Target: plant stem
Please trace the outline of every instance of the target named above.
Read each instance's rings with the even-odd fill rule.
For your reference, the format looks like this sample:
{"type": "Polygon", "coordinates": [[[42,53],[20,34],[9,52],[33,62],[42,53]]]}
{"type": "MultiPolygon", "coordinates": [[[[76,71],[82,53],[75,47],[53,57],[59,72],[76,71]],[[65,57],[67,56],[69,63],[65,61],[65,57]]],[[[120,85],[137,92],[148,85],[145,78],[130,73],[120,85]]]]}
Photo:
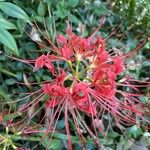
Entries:
{"type": "MultiPolygon", "coordinates": [[[[41,137],[27,136],[16,135],[8,134],[9,137],[13,140],[21,140],[30,141],[37,142],[41,141],[42,138],[41,137]]],[[[59,133],[55,133],[54,135],[53,133],[53,137],[57,138],[58,139],[64,140],[68,140],[68,139],[67,135],[59,133]]],[[[79,138],[75,136],[71,136],[72,143],[80,143],[80,142],[79,138]]],[[[88,139],[87,142],[89,143],[93,143],[92,139],[88,139]]],[[[3,132],[1,135],[5,135],[3,132]]]]}
{"type": "Polygon", "coordinates": [[[68,62],[69,66],[73,74],[75,74],[75,72],[73,68],[72,64],[69,60],[68,62]]]}
{"type": "Polygon", "coordinates": [[[76,75],[78,78],[78,72],[79,68],[80,60],[77,60],[76,71],[76,75]]]}

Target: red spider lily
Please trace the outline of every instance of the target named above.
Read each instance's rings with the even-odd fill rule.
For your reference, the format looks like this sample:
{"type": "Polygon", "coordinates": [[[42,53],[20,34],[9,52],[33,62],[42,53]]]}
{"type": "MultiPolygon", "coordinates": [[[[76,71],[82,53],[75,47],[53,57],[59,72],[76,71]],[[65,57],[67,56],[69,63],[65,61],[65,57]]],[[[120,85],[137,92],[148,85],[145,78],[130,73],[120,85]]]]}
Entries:
{"type": "MultiPolygon", "coordinates": [[[[66,129],[68,137],[69,149],[72,149],[70,137],[69,124],[67,123],[68,117],[68,110],[72,114],[76,127],[79,128],[79,125],[76,116],[79,111],[83,112],[87,114],[92,117],[95,135],[87,126],[79,114],[80,118],[79,122],[83,125],[94,139],[97,134],[97,130],[105,134],[103,129],[97,127],[94,123],[94,116],[98,121],[99,115],[99,109],[104,110],[111,114],[115,118],[117,126],[121,128],[121,125],[137,124],[136,120],[133,114],[135,113],[137,116],[144,120],[144,113],[145,115],[147,110],[145,107],[138,99],[139,94],[126,93],[126,92],[118,90],[117,87],[119,85],[124,85],[125,80],[120,80],[120,84],[117,83],[117,76],[125,70],[123,57],[119,56],[111,56],[107,51],[105,47],[105,43],[102,38],[98,35],[96,42],[93,38],[92,39],[93,35],[88,38],[82,38],[72,33],[71,28],[67,29],[68,39],[61,35],[58,36],[57,41],[60,47],[57,47],[56,52],[58,52],[55,61],[64,60],[68,65],[66,71],[62,68],[61,74],[55,75],[54,83],[50,84],[50,83],[44,85],[43,88],[44,93],[49,95],[50,99],[46,103],[46,107],[52,109],[57,106],[58,107],[63,106],[65,113],[65,117],[66,129]],[[64,82],[69,80],[72,82],[65,87],[64,82]],[[141,111],[137,107],[136,108],[137,104],[145,108],[141,111]],[[84,63],[85,65],[83,70],[81,64],[84,63]],[[118,99],[116,95],[120,94],[118,99]]],[[[127,87],[128,86],[137,90],[136,86],[132,85],[128,83],[127,87]]],[[[83,138],[80,131],[78,130],[78,135],[82,137],[81,139],[83,140],[83,138]]],[[[44,66],[42,61],[40,66],[44,66]]]]}
{"type": "Polygon", "coordinates": [[[114,66],[114,71],[117,76],[119,74],[123,71],[124,67],[123,63],[120,57],[115,57],[113,58],[114,66]]]}
{"type": "Polygon", "coordinates": [[[43,54],[44,55],[42,55],[38,58],[36,59],[35,64],[35,69],[38,69],[44,67],[46,63],[48,60],[48,56],[47,56],[43,54]]]}
{"type": "MultiPolygon", "coordinates": [[[[79,114],[80,118],[79,122],[83,125],[93,138],[97,135],[97,131],[105,132],[101,129],[97,128],[94,124],[94,116],[98,121],[99,115],[99,109],[104,110],[111,114],[115,118],[117,126],[120,127],[122,123],[127,125],[132,124],[137,124],[136,120],[133,114],[135,113],[137,116],[144,120],[144,113],[145,115],[147,110],[145,107],[138,99],[139,94],[127,93],[123,91],[117,90],[117,76],[124,71],[124,65],[122,57],[118,56],[111,56],[107,51],[105,47],[105,43],[102,38],[98,36],[96,41],[93,40],[94,36],[93,35],[88,38],[82,38],[72,33],[71,28],[67,31],[69,39],[61,35],[58,36],[57,41],[60,47],[54,50],[59,53],[57,53],[57,59],[54,61],[64,60],[69,65],[65,72],[63,68],[59,75],[55,75],[54,83],[50,83],[44,84],[43,89],[44,93],[49,95],[50,99],[46,103],[46,107],[52,109],[57,106],[58,107],[63,107],[65,112],[65,116],[66,130],[68,137],[69,149],[72,149],[70,136],[69,125],[67,122],[68,118],[68,110],[72,114],[75,124],[77,128],[81,127],[78,123],[76,116],[79,111],[83,112],[91,116],[93,121],[94,131],[91,131],[85,124],[83,120],[79,114]],[[65,87],[64,82],[68,80],[72,82],[65,87]],[[141,111],[137,107],[136,108],[137,104],[145,108],[141,111]],[[85,63],[83,70],[81,64],[85,63]],[[119,98],[115,95],[120,94],[119,98]],[[91,74],[89,73],[91,70],[91,74]]],[[[39,62],[39,68],[45,66],[49,63],[50,66],[52,66],[51,62],[46,60],[46,57],[52,57],[48,53],[47,56],[42,55],[38,62],[37,60],[35,65],[35,69],[39,62]]],[[[81,133],[78,129],[78,135],[81,135],[81,133]]],[[[136,88],[133,84],[132,88],[136,88]]],[[[81,139],[83,140],[83,136],[81,139]]]]}
{"type": "Polygon", "coordinates": [[[64,88],[57,84],[53,84],[51,85],[48,83],[44,85],[43,89],[45,94],[48,94],[54,96],[60,96],[65,94],[65,88],[64,88]]]}
{"type": "Polygon", "coordinates": [[[54,73],[54,68],[53,64],[52,64],[50,59],[49,56],[50,55],[43,55],[45,54],[42,55],[38,58],[36,59],[35,64],[34,70],[36,70],[40,68],[43,68],[44,66],[48,68],[50,71],[50,72],[54,73]]]}
{"type": "Polygon", "coordinates": [[[115,73],[109,70],[104,71],[100,70],[97,70],[94,74],[93,76],[95,89],[100,93],[102,94],[106,97],[114,96],[116,88],[115,87],[115,81],[116,75],[114,74],[115,73]]]}
{"type": "Polygon", "coordinates": [[[91,102],[89,99],[90,98],[89,95],[89,85],[85,82],[81,82],[79,83],[75,83],[72,89],[72,93],[71,95],[73,100],[75,104],[80,110],[85,111],[85,112],[90,114],[90,113],[94,115],[96,112],[96,108],[91,102]]]}
{"type": "MultiPolygon", "coordinates": [[[[52,111],[50,115],[48,116],[50,121],[47,126],[48,130],[46,133],[47,135],[50,131],[54,133],[59,118],[62,112],[63,112],[65,120],[66,131],[68,138],[68,145],[70,150],[72,149],[71,139],[69,125],[69,117],[72,117],[74,124],[77,129],[77,133],[79,137],[83,142],[85,141],[81,130],[86,130],[94,140],[100,146],[98,138],[98,131],[105,135],[105,130],[103,127],[99,127],[96,123],[99,119],[103,120],[103,112],[106,112],[112,116],[116,122],[116,125],[122,130],[123,124],[128,125],[139,124],[136,119],[138,116],[141,120],[150,123],[145,119],[145,115],[149,114],[147,107],[139,100],[139,96],[140,96],[138,88],[145,86],[149,87],[150,83],[143,82],[143,85],[136,85],[133,79],[128,77],[120,76],[125,70],[124,61],[131,53],[120,56],[116,53],[115,55],[111,55],[106,48],[106,43],[101,36],[98,36],[97,39],[94,38],[95,34],[101,26],[104,20],[103,18],[96,30],[90,37],[86,38],[80,37],[74,34],[71,27],[68,27],[67,30],[68,38],[64,37],[63,35],[59,35],[57,39],[58,46],[54,45],[49,38],[48,41],[51,45],[53,49],[53,54],[50,53],[41,55],[40,57],[35,60],[35,65],[34,70],[37,70],[41,68],[46,67],[52,73],[54,77],[51,81],[46,81],[49,83],[44,83],[41,89],[34,94],[39,94],[37,98],[30,104],[38,103],[44,97],[42,96],[47,94],[48,98],[45,102],[45,109],[51,109],[52,111]],[[91,130],[87,125],[82,115],[80,114],[85,114],[91,117],[93,129],[91,130]],[[59,67],[61,66],[54,67],[54,63],[59,61],[63,61],[66,67],[59,67]],[[128,87],[129,91],[123,91],[122,88],[124,86],[128,87]],[[123,78],[118,80],[118,75],[123,78]],[[135,93],[131,92],[135,90],[135,93]],[[140,106],[143,109],[139,109],[140,106]]],[[[23,110],[31,108],[29,103],[23,110]]],[[[138,46],[138,48],[134,49],[134,52],[138,50],[142,46],[138,46]]],[[[136,81],[137,83],[141,82],[136,81]]]]}
{"type": "Polygon", "coordinates": [[[57,39],[57,42],[60,44],[67,44],[67,40],[66,37],[62,36],[64,35],[59,35],[57,39]]]}

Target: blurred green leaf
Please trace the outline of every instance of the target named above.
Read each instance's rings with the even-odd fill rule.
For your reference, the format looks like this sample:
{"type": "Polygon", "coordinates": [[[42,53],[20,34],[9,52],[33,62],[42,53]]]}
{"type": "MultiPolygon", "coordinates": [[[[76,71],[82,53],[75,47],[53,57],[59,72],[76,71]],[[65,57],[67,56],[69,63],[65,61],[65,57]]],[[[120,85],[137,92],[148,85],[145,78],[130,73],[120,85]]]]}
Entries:
{"type": "Polygon", "coordinates": [[[77,7],[79,4],[79,0],[68,0],[68,5],[72,7],[77,7]]]}
{"type": "Polygon", "coordinates": [[[7,30],[8,29],[17,29],[17,28],[14,24],[3,18],[0,18],[0,28],[3,28],[7,30]]]}
{"type": "Polygon", "coordinates": [[[135,0],[131,0],[129,3],[129,9],[128,14],[129,12],[129,17],[130,19],[134,17],[133,16],[135,12],[136,1],[135,0]]]}
{"type": "Polygon", "coordinates": [[[7,85],[12,85],[16,83],[16,80],[14,79],[6,79],[5,82],[7,85]]]}
{"type": "Polygon", "coordinates": [[[46,12],[45,7],[45,6],[43,2],[41,0],[38,6],[38,13],[40,16],[44,16],[45,14],[45,10],[46,12]]]}
{"type": "Polygon", "coordinates": [[[7,50],[14,54],[18,56],[19,54],[16,42],[13,36],[6,30],[2,28],[0,28],[0,42],[5,45],[5,46],[9,48],[9,50],[7,50]]]}
{"type": "Polygon", "coordinates": [[[145,44],[144,48],[149,49],[150,49],[150,41],[149,41],[145,44]]]}
{"type": "Polygon", "coordinates": [[[57,124],[56,129],[60,130],[64,128],[65,126],[64,120],[59,120],[57,124]]]}
{"type": "Polygon", "coordinates": [[[0,67],[0,72],[1,72],[5,74],[13,77],[17,77],[16,74],[13,73],[7,70],[0,67]]]}
{"type": "Polygon", "coordinates": [[[61,3],[58,3],[56,7],[57,7],[57,11],[54,11],[54,13],[56,16],[56,17],[64,19],[64,18],[70,14],[70,13],[69,9],[65,8],[67,7],[65,6],[61,3]]]}
{"type": "Polygon", "coordinates": [[[93,11],[99,16],[103,15],[107,15],[108,13],[108,11],[104,5],[100,5],[99,7],[93,7],[93,11]]]}
{"type": "Polygon", "coordinates": [[[27,21],[28,22],[29,22],[29,18],[25,12],[20,8],[14,4],[13,4],[9,2],[0,2],[0,9],[9,16],[16,18],[19,18],[27,21]]]}
{"type": "Polygon", "coordinates": [[[50,147],[50,149],[54,150],[58,149],[57,150],[59,149],[61,144],[61,140],[57,139],[53,139],[51,142],[50,147]]]}
{"type": "Polygon", "coordinates": [[[10,98],[2,86],[0,86],[0,97],[3,97],[6,101],[10,101],[10,98]]]}
{"type": "MultiPolygon", "coordinates": [[[[42,142],[42,144],[46,149],[51,150],[51,149],[54,150],[59,149],[61,145],[61,140],[59,139],[52,139],[50,142],[49,140],[48,136],[47,138],[46,136],[42,142]]],[[[44,136],[43,133],[39,133],[40,136],[44,136]]]]}
{"type": "Polygon", "coordinates": [[[3,118],[4,121],[8,121],[13,119],[21,115],[21,113],[16,112],[16,113],[5,115],[3,118]]]}
{"type": "Polygon", "coordinates": [[[18,19],[17,22],[17,26],[21,33],[21,35],[24,31],[25,26],[26,24],[24,20],[20,19],[18,19]]]}
{"type": "Polygon", "coordinates": [[[142,134],[142,132],[141,128],[136,125],[133,126],[127,129],[128,134],[134,137],[135,138],[136,138],[142,134]]]}
{"type": "Polygon", "coordinates": [[[52,2],[53,1],[47,0],[43,0],[45,4],[46,3],[50,5],[52,2]]]}
{"type": "Polygon", "coordinates": [[[72,15],[71,18],[72,18],[72,22],[76,24],[80,23],[79,22],[79,20],[76,16],[72,15]]]}

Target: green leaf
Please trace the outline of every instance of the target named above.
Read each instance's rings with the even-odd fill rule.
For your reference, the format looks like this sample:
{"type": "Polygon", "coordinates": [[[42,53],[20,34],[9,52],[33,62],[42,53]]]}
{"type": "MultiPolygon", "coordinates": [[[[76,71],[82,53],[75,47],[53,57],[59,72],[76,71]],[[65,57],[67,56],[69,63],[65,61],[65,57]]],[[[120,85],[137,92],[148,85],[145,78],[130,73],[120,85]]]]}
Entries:
{"type": "Polygon", "coordinates": [[[50,142],[48,137],[47,137],[42,141],[42,145],[46,148],[50,150],[58,150],[59,149],[61,144],[61,140],[59,139],[52,139],[51,142],[50,142]]]}
{"type": "Polygon", "coordinates": [[[43,2],[49,4],[47,5],[51,5],[51,3],[54,3],[50,0],[43,0],[43,2]]]}
{"type": "Polygon", "coordinates": [[[10,114],[3,117],[4,121],[8,121],[13,119],[21,115],[21,113],[17,113],[19,112],[11,114],[10,114]]]}
{"type": "MultiPolygon", "coordinates": [[[[42,140],[42,145],[49,150],[55,150],[60,148],[61,144],[61,140],[59,139],[53,139],[50,141],[49,142],[49,137],[47,137],[49,136],[45,137],[43,141],[42,140]]],[[[43,133],[39,133],[39,135],[43,137],[44,136],[45,136],[43,133]]]]}
{"type": "Polygon", "coordinates": [[[79,4],[79,0],[68,0],[68,5],[72,7],[77,7],[79,4]]]}
{"type": "Polygon", "coordinates": [[[0,72],[4,73],[4,74],[17,78],[17,75],[11,72],[0,67],[0,72]]]}
{"type": "Polygon", "coordinates": [[[40,16],[44,16],[45,14],[45,6],[43,2],[41,0],[38,6],[38,13],[40,16]]]}
{"type": "Polygon", "coordinates": [[[25,20],[19,19],[17,21],[17,26],[21,33],[22,34],[23,34],[25,26],[26,26],[25,20]]]}
{"type": "Polygon", "coordinates": [[[72,18],[72,22],[76,24],[80,23],[79,22],[78,18],[76,16],[72,15],[71,18],[72,18]]]}
{"type": "Polygon", "coordinates": [[[145,44],[144,48],[146,49],[150,49],[150,41],[149,41],[145,44]]]}
{"type": "Polygon", "coordinates": [[[10,52],[18,56],[19,54],[15,39],[14,38],[8,31],[2,28],[0,28],[0,43],[4,44],[7,48],[8,47],[10,52]]]}
{"type": "Polygon", "coordinates": [[[50,146],[51,147],[49,148],[54,150],[59,149],[60,145],[61,145],[61,141],[58,139],[53,139],[51,142],[50,146]]]}
{"type": "Polygon", "coordinates": [[[63,19],[68,16],[69,16],[70,12],[66,7],[63,7],[65,6],[60,3],[58,3],[56,7],[57,7],[57,11],[54,11],[54,13],[58,18],[62,18],[63,19]]]}
{"type": "Polygon", "coordinates": [[[5,91],[3,87],[1,85],[0,87],[0,96],[4,98],[6,101],[10,101],[10,97],[8,95],[5,91]]]}
{"type": "Polygon", "coordinates": [[[64,120],[59,120],[57,124],[56,129],[60,130],[66,127],[65,126],[64,120]]]}
{"type": "Polygon", "coordinates": [[[29,21],[30,23],[29,18],[25,12],[20,8],[14,4],[13,4],[9,2],[0,2],[0,9],[9,16],[16,18],[19,18],[27,21],[28,22],[29,21]]]}
{"type": "Polygon", "coordinates": [[[6,79],[5,82],[7,85],[12,85],[16,83],[16,80],[14,79],[6,79]]]}
{"type": "Polygon", "coordinates": [[[104,5],[100,5],[99,7],[93,7],[93,10],[95,14],[99,16],[103,15],[107,15],[108,13],[108,11],[104,5]]]}
{"type": "Polygon", "coordinates": [[[3,18],[0,18],[0,28],[9,29],[17,29],[17,28],[14,24],[3,18]]]}
{"type": "Polygon", "coordinates": [[[129,3],[129,7],[128,14],[129,18],[131,19],[135,12],[136,1],[135,0],[131,0],[129,3]]]}
{"type": "Polygon", "coordinates": [[[135,138],[136,138],[142,134],[142,132],[141,128],[135,125],[127,129],[128,134],[134,137],[135,138]]]}

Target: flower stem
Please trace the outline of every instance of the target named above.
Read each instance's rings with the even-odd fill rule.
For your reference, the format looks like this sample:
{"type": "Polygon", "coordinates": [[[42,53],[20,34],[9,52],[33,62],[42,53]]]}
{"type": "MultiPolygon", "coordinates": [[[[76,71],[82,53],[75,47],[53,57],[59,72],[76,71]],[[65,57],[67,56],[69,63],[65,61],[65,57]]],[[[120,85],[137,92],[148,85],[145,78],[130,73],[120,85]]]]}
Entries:
{"type": "MultiPolygon", "coordinates": [[[[15,135],[9,134],[8,136],[13,140],[18,140],[31,141],[36,142],[41,141],[41,137],[27,136],[15,135]]],[[[67,135],[60,133],[56,133],[52,135],[54,136],[52,137],[63,140],[68,140],[68,139],[67,135]]],[[[72,143],[80,143],[80,139],[79,138],[75,136],[71,136],[71,139],[72,143]]],[[[87,139],[88,144],[89,143],[93,143],[92,139],[87,139]]],[[[5,135],[5,133],[0,134],[3,135],[5,135]]]]}
{"type": "Polygon", "coordinates": [[[72,64],[69,60],[68,63],[68,64],[73,74],[75,74],[75,72],[73,68],[72,64]]]}
{"type": "Polygon", "coordinates": [[[79,73],[78,75],[80,61],[81,60],[77,60],[76,71],[76,75],[78,78],[79,73]]]}

